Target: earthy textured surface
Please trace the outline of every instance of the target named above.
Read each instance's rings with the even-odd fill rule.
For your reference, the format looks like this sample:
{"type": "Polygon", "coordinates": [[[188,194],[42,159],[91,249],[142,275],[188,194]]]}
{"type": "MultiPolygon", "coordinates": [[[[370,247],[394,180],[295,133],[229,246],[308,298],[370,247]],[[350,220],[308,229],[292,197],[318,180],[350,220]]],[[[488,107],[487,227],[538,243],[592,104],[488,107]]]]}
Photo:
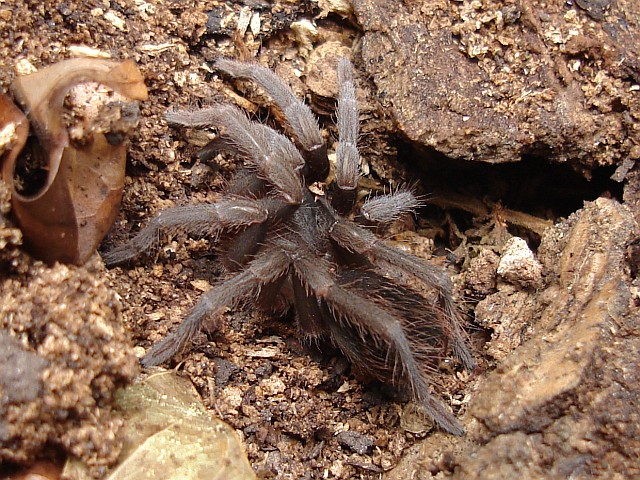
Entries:
{"type": "Polygon", "coordinates": [[[523,2],[507,1],[436,1],[354,0],[356,19],[365,31],[362,43],[363,64],[373,78],[380,100],[388,107],[400,130],[410,139],[447,156],[495,163],[517,161],[525,154],[539,155],[551,160],[589,167],[617,164],[628,155],[636,159],[640,156],[637,139],[640,113],[637,85],[640,80],[640,4],[634,0],[610,2],[604,16],[596,19],[586,11],[563,0],[523,2]]]}
{"type": "Polygon", "coordinates": [[[40,452],[46,444],[57,447],[82,459],[99,473],[117,457],[120,445],[117,433],[122,421],[112,416],[111,409],[116,389],[132,380],[139,369],[128,339],[118,319],[118,301],[100,278],[103,267],[99,258],[95,257],[86,267],[67,267],[59,264],[51,268],[34,262],[23,276],[3,278],[0,282],[0,338],[3,368],[0,373],[0,460],[24,462],[40,452]]]}
{"type": "Polygon", "coordinates": [[[456,479],[547,478],[631,478],[639,474],[637,427],[640,417],[640,385],[639,381],[638,290],[630,281],[631,266],[628,262],[627,247],[637,234],[638,227],[627,209],[615,201],[600,198],[547,232],[538,252],[546,276],[543,289],[516,290],[510,284],[498,284],[498,291],[481,301],[476,310],[477,320],[495,332],[485,351],[499,361],[497,369],[477,382],[468,411],[471,420],[467,437],[444,449],[438,437],[430,437],[387,478],[430,478],[437,473],[456,479]]]}
{"type": "MultiPolygon", "coordinates": [[[[469,331],[480,360],[480,369],[470,376],[444,361],[437,388],[470,430],[463,439],[453,438],[416,419],[412,408],[355,379],[346,362],[330,350],[320,354],[297,343],[292,318],[255,317],[229,311],[222,333],[200,335],[179,368],[193,380],[206,405],[240,433],[255,471],[268,478],[506,478],[629,477],[638,463],[637,424],[638,318],[633,316],[640,304],[638,231],[631,218],[640,219],[638,113],[638,2],[538,2],[357,0],[353,13],[340,1],[294,2],[150,1],[79,2],[8,0],[0,5],[0,87],[5,90],[17,73],[74,56],[88,46],[114,58],[137,60],[150,91],[150,100],[141,105],[141,126],[132,139],[123,208],[106,246],[128,239],[143,221],[168,206],[215,200],[235,161],[220,157],[209,163],[199,163],[194,154],[207,138],[168,128],[162,117],[168,109],[245,96],[245,106],[266,122],[275,114],[262,94],[243,82],[226,87],[210,69],[210,61],[220,55],[256,60],[275,69],[319,112],[330,145],[334,137],[334,58],[350,52],[355,64],[361,114],[363,171],[373,174],[363,186],[375,189],[413,179],[429,181],[430,206],[392,230],[399,245],[421,255],[452,249],[449,260],[462,270],[457,278],[464,310],[475,323],[469,331]],[[498,276],[504,246],[515,233],[526,240],[535,258],[520,250],[534,275],[524,276],[512,268],[498,276]],[[454,158],[529,164],[522,172],[474,162],[456,162],[454,158]],[[571,170],[547,162],[564,162],[595,181],[577,185],[571,170]],[[597,181],[614,173],[623,186],[597,181]],[[600,196],[566,221],[559,220],[600,196]],[[534,260],[543,266],[540,286],[534,260]],[[428,159],[428,176],[418,169],[428,159]],[[628,211],[611,198],[623,199],[628,211]],[[438,175],[453,167],[453,175],[438,175]]],[[[86,318],[102,319],[115,330],[113,339],[79,356],[88,366],[68,390],[71,400],[84,389],[83,412],[92,412],[96,401],[110,402],[111,388],[133,374],[130,348],[117,327],[122,321],[133,337],[137,356],[174,326],[220,273],[208,267],[212,254],[208,240],[178,237],[169,241],[154,260],[106,272],[97,258],[87,268],[45,267],[19,251],[20,234],[2,217],[0,221],[1,296],[26,305],[40,295],[39,311],[56,328],[76,309],[64,328],[75,332],[86,318]],[[98,391],[81,388],[106,369],[109,380],[98,391]],[[124,362],[119,373],[106,365],[110,354],[124,362]],[[50,320],[62,303],[70,309],[50,320]],[[115,290],[123,310],[117,318],[115,290]]],[[[35,406],[47,422],[41,431],[26,427],[35,456],[45,432],[69,431],[67,450],[103,465],[113,458],[115,444],[110,414],[61,420],[40,407],[50,386],[42,376],[26,375],[27,393],[41,392],[35,406]],[[102,437],[92,451],[73,434],[98,430],[102,437]]],[[[36,341],[12,331],[7,353],[34,365],[32,372],[69,359],[64,350],[35,361],[36,341]]],[[[91,321],[78,338],[104,338],[91,321]]],[[[12,383],[20,373],[13,369],[0,378],[12,383]]],[[[6,196],[0,188],[0,211],[6,216],[6,196]]]]}
{"type": "MultiPolygon", "coordinates": [[[[131,144],[123,210],[108,244],[120,241],[138,228],[138,222],[171,205],[215,200],[235,161],[222,158],[205,165],[193,159],[200,138],[168,128],[163,118],[167,109],[208,102],[234,92],[210,72],[209,61],[220,55],[241,56],[232,39],[240,23],[245,48],[262,62],[273,67],[302,95],[306,92],[304,81],[311,60],[309,48],[329,42],[333,47],[313,55],[313,71],[335,71],[335,58],[349,52],[357,31],[338,16],[324,22],[316,35],[302,24],[294,36],[288,26],[317,12],[311,2],[281,2],[250,7],[222,2],[108,2],[90,5],[54,1],[32,4],[16,0],[0,7],[0,29],[9,33],[0,42],[0,83],[5,90],[17,72],[39,67],[83,51],[82,44],[114,57],[135,59],[146,78],[151,100],[141,105],[141,125],[131,144]]],[[[329,475],[339,478],[373,478],[396,463],[412,440],[433,428],[422,420],[410,428],[419,434],[407,433],[400,425],[403,403],[395,403],[377,387],[367,389],[350,373],[348,364],[330,351],[321,356],[298,344],[291,319],[250,318],[239,311],[225,315],[225,330],[214,337],[199,336],[192,352],[187,352],[180,370],[192,379],[208,407],[240,433],[254,467],[261,475],[299,478],[329,475]]],[[[219,272],[201,257],[211,255],[208,239],[190,239],[182,236],[169,243],[160,254],[158,262],[107,271],[93,268],[86,270],[96,283],[106,276],[123,301],[122,318],[137,342],[147,348],[181,320],[197,297],[215,281],[219,272]]],[[[363,108],[363,150],[382,173],[394,170],[383,161],[394,151],[382,135],[374,135],[382,123],[369,121],[377,114],[365,100],[369,93],[358,92],[363,108]]],[[[35,267],[43,278],[57,279],[58,266],[51,270],[21,255],[12,267],[18,278],[6,290],[13,295],[22,295],[18,282],[29,284],[36,281],[28,272],[35,267]]],[[[323,107],[330,140],[336,90],[320,80],[314,84],[328,86],[313,97],[313,104],[323,107]]],[[[461,391],[466,379],[444,374],[437,390],[462,401],[461,391]]],[[[256,108],[267,100],[248,85],[238,85],[255,104],[244,104],[265,119],[272,113],[256,108]]],[[[57,285],[60,296],[81,285],[72,282],[57,285]]],[[[103,452],[99,462],[111,462],[118,449],[103,452]]],[[[97,294],[96,301],[109,309],[112,301],[97,294]]],[[[64,428],[54,422],[50,429],[64,428]]],[[[107,422],[104,432],[112,431],[107,422]]],[[[78,297],[90,294],[82,290],[78,297]]],[[[122,352],[131,352],[122,344],[122,352]]]]}
{"type": "Polygon", "coordinates": [[[22,244],[22,235],[19,229],[15,228],[6,218],[11,208],[10,197],[10,192],[6,184],[0,181],[0,267],[10,269],[13,263],[19,255],[19,251],[15,248],[22,244]]]}
{"type": "MultiPolygon", "coordinates": [[[[488,478],[505,478],[517,474],[523,478],[561,478],[588,475],[611,479],[616,473],[632,477],[640,474],[640,466],[636,461],[640,446],[637,438],[637,426],[640,420],[640,385],[638,376],[640,340],[636,335],[640,317],[631,294],[625,248],[637,233],[637,226],[628,211],[614,201],[601,199],[588,205],[546,234],[538,253],[545,268],[547,285],[543,291],[530,293],[535,315],[520,331],[521,347],[513,351],[485,381],[481,381],[468,411],[478,423],[470,434],[484,444],[471,459],[463,460],[457,476],[461,478],[475,478],[474,472],[485,470],[488,478]]],[[[503,321],[510,322],[509,315],[520,316],[522,299],[505,302],[503,297],[497,302],[510,307],[502,309],[503,321]]],[[[490,303],[509,294],[500,290],[483,301],[490,303]]]]}

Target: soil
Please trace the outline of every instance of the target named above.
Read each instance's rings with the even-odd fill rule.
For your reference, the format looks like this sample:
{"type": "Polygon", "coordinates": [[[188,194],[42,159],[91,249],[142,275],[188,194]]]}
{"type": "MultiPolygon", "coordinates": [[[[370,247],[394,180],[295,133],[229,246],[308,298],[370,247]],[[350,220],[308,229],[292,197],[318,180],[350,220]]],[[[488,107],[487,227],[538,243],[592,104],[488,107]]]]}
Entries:
{"type": "MultiPolygon", "coordinates": [[[[206,407],[237,431],[259,478],[629,478],[640,473],[638,351],[640,176],[636,162],[640,155],[640,13],[637,2],[395,1],[390,0],[248,1],[243,2],[130,0],[84,2],[7,0],[0,4],[0,89],[6,91],[17,74],[91,51],[116,59],[134,59],[145,78],[150,100],[140,104],[140,125],[131,135],[124,197],[118,218],[101,248],[105,250],[129,238],[149,219],[168,206],[214,201],[235,167],[232,157],[202,163],[195,155],[208,134],[170,129],[163,118],[167,109],[203,106],[216,100],[236,101],[267,122],[279,120],[259,91],[242,82],[229,86],[210,69],[211,61],[220,56],[254,60],[274,68],[318,114],[331,150],[335,137],[335,59],[346,54],[354,60],[360,110],[363,193],[413,183],[428,202],[416,217],[394,225],[388,240],[447,267],[454,280],[479,367],[472,373],[446,361],[434,379],[434,388],[466,426],[467,434],[459,439],[434,429],[402,396],[359,378],[338,352],[314,349],[298,341],[293,314],[280,318],[247,310],[225,312],[221,331],[200,333],[191,349],[169,364],[194,383],[206,407]]],[[[43,263],[21,250],[21,233],[11,221],[8,192],[0,187],[0,357],[8,367],[0,372],[0,461],[29,466],[41,457],[61,463],[68,456],[81,459],[98,478],[116,461],[121,445],[119,417],[114,413],[115,389],[133,381],[138,371],[136,358],[175,327],[222,272],[208,239],[180,235],[167,241],[156,255],[124,268],[106,269],[98,253],[82,266],[43,263]]]]}

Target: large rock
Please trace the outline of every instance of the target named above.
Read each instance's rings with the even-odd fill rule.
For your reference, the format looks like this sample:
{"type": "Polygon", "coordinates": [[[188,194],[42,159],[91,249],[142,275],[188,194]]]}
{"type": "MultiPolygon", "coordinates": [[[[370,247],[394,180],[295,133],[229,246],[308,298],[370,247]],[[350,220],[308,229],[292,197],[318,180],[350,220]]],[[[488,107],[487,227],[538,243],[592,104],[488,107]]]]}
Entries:
{"type": "Polygon", "coordinates": [[[616,164],[626,157],[639,158],[640,148],[637,144],[640,114],[638,83],[640,79],[640,3],[635,1],[601,2],[526,2],[398,2],[394,0],[354,0],[355,14],[364,31],[362,46],[363,65],[377,86],[379,97],[409,140],[450,157],[496,163],[518,161],[524,155],[538,155],[559,162],[568,161],[587,170],[595,166],[616,164]]]}
{"type": "Polygon", "coordinates": [[[427,440],[413,457],[409,456],[389,478],[411,478],[412,467],[427,460],[430,473],[444,472],[457,479],[550,478],[633,478],[640,475],[638,427],[640,423],[640,369],[638,326],[640,314],[636,308],[638,287],[628,250],[639,230],[629,210],[614,200],[602,198],[592,202],[547,232],[538,251],[545,278],[544,288],[516,289],[508,283],[498,284],[498,290],[482,301],[477,315],[490,315],[506,325],[520,324],[516,336],[504,335],[508,328],[494,328],[498,334],[487,345],[487,353],[501,360],[508,346],[512,350],[489,375],[479,378],[468,411],[468,438],[447,444],[435,436],[427,440]],[[513,349],[514,337],[520,344],[513,349]]]}

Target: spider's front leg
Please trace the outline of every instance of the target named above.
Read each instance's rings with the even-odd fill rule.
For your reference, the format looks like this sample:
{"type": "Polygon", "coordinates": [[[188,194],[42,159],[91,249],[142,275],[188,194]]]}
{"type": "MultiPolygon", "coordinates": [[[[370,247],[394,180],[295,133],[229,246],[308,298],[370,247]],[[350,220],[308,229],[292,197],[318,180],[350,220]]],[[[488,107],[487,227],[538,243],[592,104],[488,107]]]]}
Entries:
{"type": "Polygon", "coordinates": [[[352,67],[349,59],[343,58],[338,62],[337,75],[339,88],[337,112],[337,119],[339,139],[336,150],[335,183],[331,187],[331,205],[341,214],[350,213],[356,201],[358,181],[360,175],[359,166],[360,157],[357,148],[357,143],[359,132],[359,116],[352,67]]]}
{"type": "Polygon", "coordinates": [[[234,78],[246,79],[255,83],[267,93],[282,112],[291,129],[291,132],[302,149],[306,164],[306,170],[303,174],[308,182],[321,181],[325,179],[329,171],[326,148],[317,120],[308,106],[298,99],[282,79],[269,69],[257,64],[245,63],[223,58],[219,58],[214,64],[217,69],[234,78]]]}
{"type": "Polygon", "coordinates": [[[258,176],[266,180],[273,185],[287,202],[293,205],[298,205],[302,202],[304,187],[301,180],[300,173],[305,163],[303,158],[289,139],[268,127],[249,120],[244,112],[228,105],[215,105],[208,108],[196,111],[174,111],[166,114],[166,119],[170,124],[191,127],[213,126],[219,129],[219,133],[234,152],[239,154],[257,170],[258,176]]]}
{"type": "Polygon", "coordinates": [[[201,297],[199,301],[177,329],[152,347],[142,360],[143,366],[151,366],[163,363],[185,348],[192,339],[200,330],[205,320],[219,316],[224,308],[235,308],[241,303],[258,297],[262,287],[277,282],[287,273],[291,262],[288,256],[278,249],[267,249],[246,265],[244,269],[238,273],[220,281],[201,297]]]}

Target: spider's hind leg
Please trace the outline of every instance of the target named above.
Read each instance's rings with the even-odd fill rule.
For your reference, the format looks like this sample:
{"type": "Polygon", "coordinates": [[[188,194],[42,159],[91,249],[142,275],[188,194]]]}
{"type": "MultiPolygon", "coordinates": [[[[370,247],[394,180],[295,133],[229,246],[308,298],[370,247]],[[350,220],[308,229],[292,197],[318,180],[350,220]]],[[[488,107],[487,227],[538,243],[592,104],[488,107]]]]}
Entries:
{"type": "Polygon", "coordinates": [[[453,297],[451,281],[445,271],[424,261],[412,255],[407,254],[386,244],[367,229],[345,220],[340,220],[331,229],[330,236],[338,245],[347,250],[364,256],[370,259],[375,270],[382,275],[402,284],[410,285],[412,280],[416,280],[422,283],[425,287],[435,290],[440,314],[437,319],[443,335],[448,338],[455,356],[467,370],[475,369],[476,363],[466,341],[466,335],[460,324],[460,318],[453,297]]]}
{"type": "Polygon", "coordinates": [[[302,283],[308,294],[317,298],[324,312],[323,318],[333,341],[352,363],[383,381],[391,381],[396,387],[400,384],[407,385],[414,399],[422,404],[428,413],[440,427],[456,435],[461,435],[464,431],[455,417],[439,402],[431,395],[428,382],[404,330],[402,318],[396,315],[395,311],[386,309],[361,294],[356,290],[342,286],[333,273],[329,262],[315,257],[295,256],[293,260],[294,273],[302,283]]]}

